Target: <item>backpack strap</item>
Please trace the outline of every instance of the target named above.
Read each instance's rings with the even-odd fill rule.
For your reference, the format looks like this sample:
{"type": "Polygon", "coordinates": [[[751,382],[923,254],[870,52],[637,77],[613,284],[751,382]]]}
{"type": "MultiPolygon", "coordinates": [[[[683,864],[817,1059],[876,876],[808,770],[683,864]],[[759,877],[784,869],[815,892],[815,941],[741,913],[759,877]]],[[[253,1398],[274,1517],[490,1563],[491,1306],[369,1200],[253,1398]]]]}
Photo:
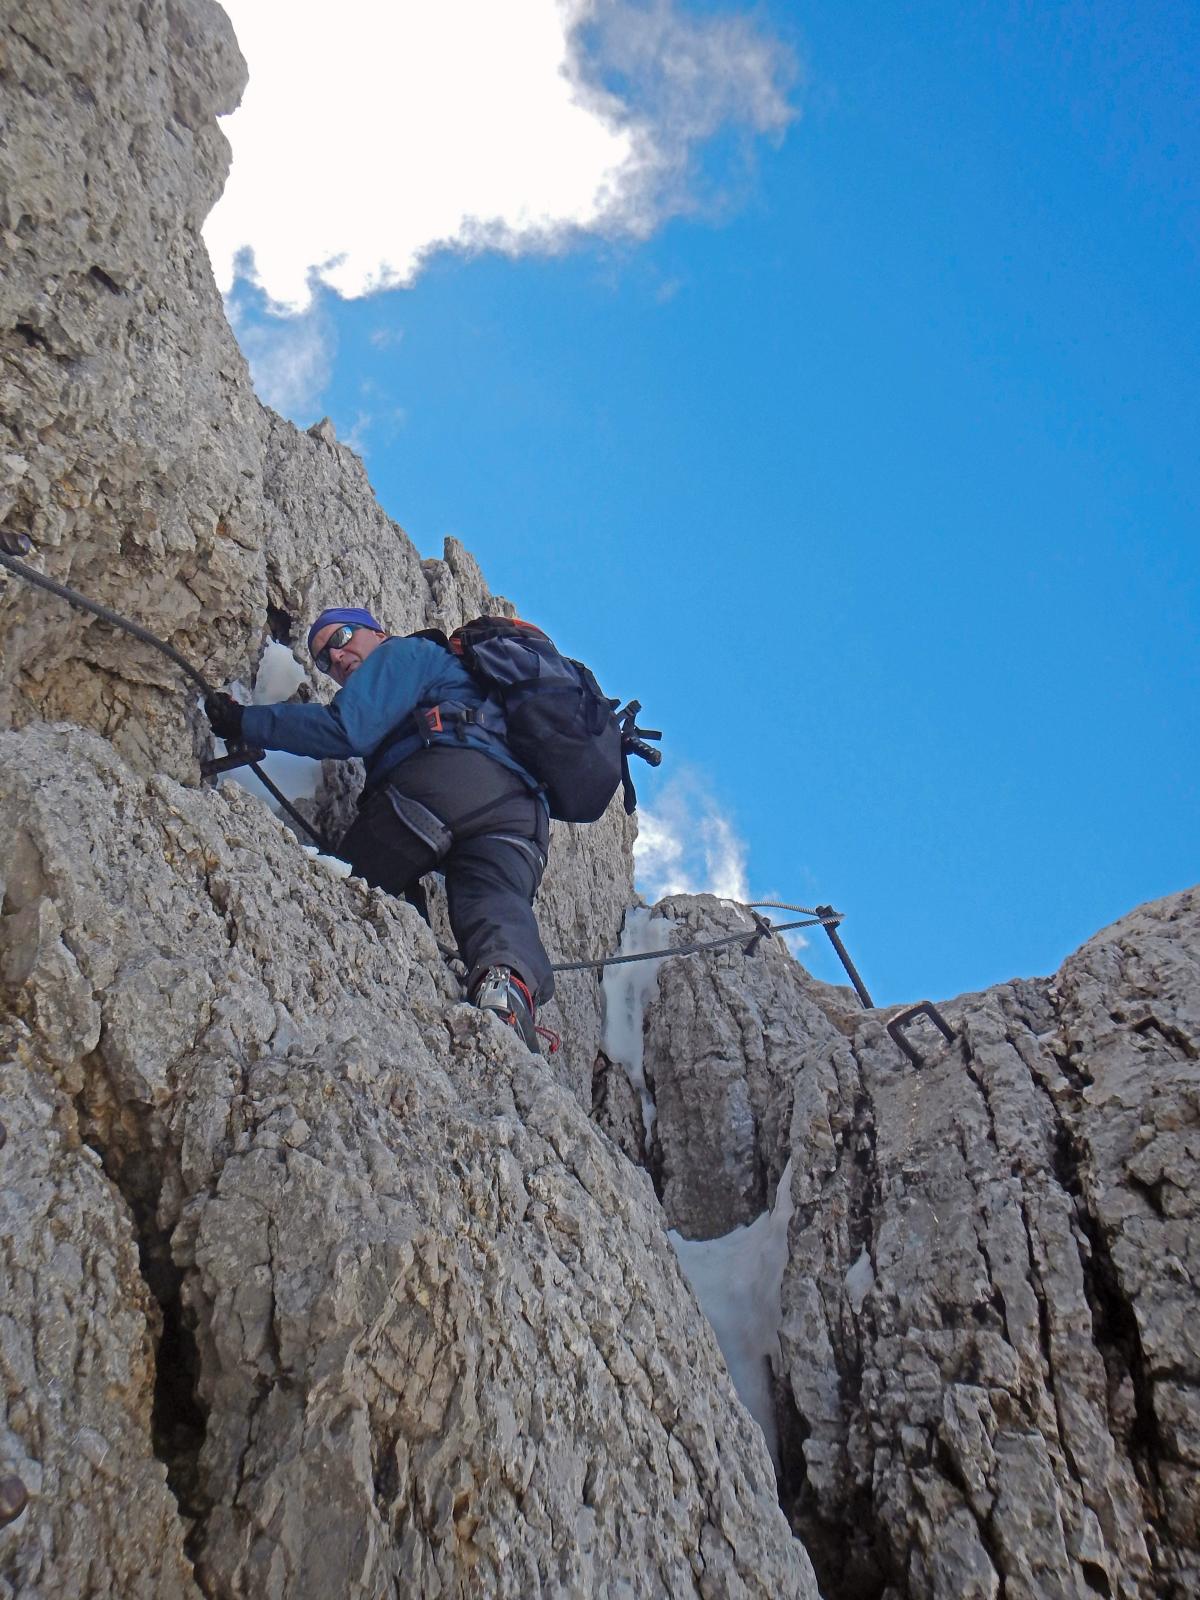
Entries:
{"type": "Polygon", "coordinates": [[[622,741],[621,761],[623,802],[626,815],[632,815],[636,809],[637,803],[636,791],[632,778],[629,763],[629,753],[622,741]]]}
{"type": "Polygon", "coordinates": [[[505,729],[503,712],[491,699],[486,699],[477,707],[470,707],[462,702],[446,701],[427,706],[419,706],[411,713],[414,730],[427,748],[432,744],[432,735],[455,732],[460,739],[465,728],[474,726],[485,734],[504,741],[505,729]]]}

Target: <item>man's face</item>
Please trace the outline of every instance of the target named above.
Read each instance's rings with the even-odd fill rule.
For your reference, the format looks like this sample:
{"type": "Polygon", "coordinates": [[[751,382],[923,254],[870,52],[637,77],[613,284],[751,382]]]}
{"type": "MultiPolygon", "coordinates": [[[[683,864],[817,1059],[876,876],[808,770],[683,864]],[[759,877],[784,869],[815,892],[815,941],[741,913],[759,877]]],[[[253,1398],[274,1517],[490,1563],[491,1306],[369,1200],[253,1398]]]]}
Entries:
{"type": "MultiPolygon", "coordinates": [[[[356,628],[345,644],[330,651],[330,675],[339,686],[343,686],[362,663],[388,636],[384,633],[367,628],[356,628]]],[[[318,632],[312,642],[312,654],[315,659],[333,636],[342,628],[342,624],[331,624],[318,632]]]]}

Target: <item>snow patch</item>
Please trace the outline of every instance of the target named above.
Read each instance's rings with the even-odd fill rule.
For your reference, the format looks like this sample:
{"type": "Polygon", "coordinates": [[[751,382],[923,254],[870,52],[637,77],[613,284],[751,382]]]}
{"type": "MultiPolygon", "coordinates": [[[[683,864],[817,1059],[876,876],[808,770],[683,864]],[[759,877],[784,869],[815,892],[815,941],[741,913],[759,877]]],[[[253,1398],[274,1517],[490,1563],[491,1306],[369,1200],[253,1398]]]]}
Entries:
{"type": "Polygon", "coordinates": [[[306,677],[306,673],[289,648],[272,639],[266,645],[260,660],[254,683],[252,703],[257,705],[272,704],[290,699],[306,677]]]}
{"type": "Polygon", "coordinates": [[[859,1256],[845,1274],[844,1284],[846,1293],[856,1315],[860,1313],[866,1296],[874,1286],[875,1277],[871,1260],[865,1245],[859,1256]]]}
{"type": "Polygon", "coordinates": [[[304,845],[304,849],[307,854],[337,877],[348,877],[351,873],[351,865],[347,861],[321,853],[315,846],[304,845]]]}
{"type": "MultiPolygon", "coordinates": [[[[305,670],[286,646],[272,640],[268,642],[261,656],[252,692],[238,681],[231,686],[231,695],[241,703],[257,705],[274,704],[289,700],[306,677],[305,670]]],[[[292,804],[315,795],[321,772],[320,761],[280,751],[268,751],[258,766],[292,804]]],[[[244,767],[222,776],[221,781],[235,781],[290,823],[282,809],[250,770],[244,767]]]]}
{"type": "Polygon", "coordinates": [[[779,1353],[782,1278],[787,1259],[788,1226],[793,1212],[791,1189],[792,1164],[789,1159],[779,1183],[774,1207],[751,1223],[713,1240],[692,1241],[672,1229],[668,1234],[682,1268],[716,1336],[738,1396],[762,1429],[774,1464],[779,1470],[778,1433],[772,1390],[771,1359],[779,1353]]]}
{"type": "MultiPolygon", "coordinates": [[[[620,1064],[641,1098],[647,1149],[650,1143],[657,1114],[656,1106],[645,1077],[643,1023],[646,1005],[657,992],[661,961],[652,960],[605,967],[601,981],[604,1015],[601,1049],[610,1061],[620,1064]]],[[[654,917],[646,907],[635,907],[627,911],[617,955],[639,955],[670,948],[674,922],[666,917],[654,917]]]]}

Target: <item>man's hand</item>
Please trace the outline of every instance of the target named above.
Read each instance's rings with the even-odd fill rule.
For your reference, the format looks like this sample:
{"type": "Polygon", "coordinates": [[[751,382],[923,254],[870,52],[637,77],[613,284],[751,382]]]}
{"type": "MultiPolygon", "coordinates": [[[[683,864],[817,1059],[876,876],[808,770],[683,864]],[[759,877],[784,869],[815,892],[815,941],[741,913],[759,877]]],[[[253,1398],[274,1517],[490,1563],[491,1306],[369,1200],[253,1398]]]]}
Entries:
{"type": "Polygon", "coordinates": [[[216,693],[204,699],[204,710],[215,735],[228,744],[242,744],[243,706],[226,693],[216,693]]]}

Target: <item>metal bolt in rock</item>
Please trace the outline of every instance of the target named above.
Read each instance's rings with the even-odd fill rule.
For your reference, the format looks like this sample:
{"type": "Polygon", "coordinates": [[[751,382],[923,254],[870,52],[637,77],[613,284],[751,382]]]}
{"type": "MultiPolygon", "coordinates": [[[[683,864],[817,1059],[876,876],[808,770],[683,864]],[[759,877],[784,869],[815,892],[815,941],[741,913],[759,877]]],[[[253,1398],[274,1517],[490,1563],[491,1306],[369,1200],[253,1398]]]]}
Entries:
{"type": "MultiPolygon", "coordinates": [[[[837,931],[840,922],[824,921],[824,927],[827,935],[865,1009],[873,1009],[874,1003],[847,950],[837,931]]],[[[835,915],[833,907],[827,905],[815,907],[816,916],[823,919],[832,919],[835,915]]]]}
{"type": "Polygon", "coordinates": [[[26,1508],[28,1501],[28,1494],[25,1486],[21,1479],[13,1474],[0,1478],[0,1529],[18,1518],[26,1508]]]}
{"type": "Polygon", "coordinates": [[[935,1025],[947,1041],[953,1043],[958,1036],[931,1001],[925,1000],[895,1014],[887,1024],[887,1032],[896,1044],[903,1050],[915,1067],[922,1067],[922,1056],[903,1034],[903,1027],[920,1015],[927,1016],[935,1025]]]}

